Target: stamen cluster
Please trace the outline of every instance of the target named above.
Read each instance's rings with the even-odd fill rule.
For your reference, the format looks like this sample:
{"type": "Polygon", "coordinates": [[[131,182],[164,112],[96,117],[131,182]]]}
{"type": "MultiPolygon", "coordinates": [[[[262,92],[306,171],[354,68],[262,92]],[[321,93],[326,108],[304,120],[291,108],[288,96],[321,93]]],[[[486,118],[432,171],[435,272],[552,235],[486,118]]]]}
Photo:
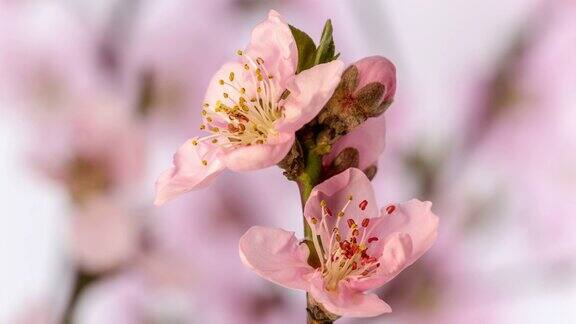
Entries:
{"type": "Polygon", "coordinates": [[[200,125],[200,130],[206,130],[213,134],[199,140],[211,140],[213,144],[220,143],[223,147],[246,146],[266,143],[269,137],[279,134],[274,127],[276,121],[284,116],[284,108],[282,104],[290,93],[285,89],[281,92],[277,90],[278,85],[274,80],[274,75],[267,70],[263,59],[259,57],[254,59],[239,49],[236,54],[242,59],[244,69],[237,74],[233,71],[229,71],[227,79],[216,80],[222,88],[221,98],[214,103],[204,103],[202,113],[204,123],[200,125]]]}
{"type": "MultiPolygon", "coordinates": [[[[346,215],[346,211],[354,199],[350,194],[345,205],[335,216],[328,207],[326,201],[322,200],[321,205],[322,214],[319,222],[316,217],[309,218],[309,224],[312,230],[313,243],[320,259],[320,270],[324,278],[326,290],[334,291],[338,289],[338,285],[341,280],[352,278],[359,279],[371,276],[380,266],[377,256],[369,255],[369,248],[381,240],[378,236],[372,235],[373,223],[370,218],[364,218],[359,225],[353,218],[347,218],[344,225],[343,220],[346,215]],[[320,232],[331,233],[323,237],[320,232]],[[329,223],[334,224],[330,230],[329,223]],[[335,217],[335,221],[329,219],[335,217]]],[[[362,200],[358,206],[359,212],[364,211],[368,204],[367,200],[362,200]]],[[[390,214],[394,211],[395,207],[391,204],[386,210],[390,214]]]]}

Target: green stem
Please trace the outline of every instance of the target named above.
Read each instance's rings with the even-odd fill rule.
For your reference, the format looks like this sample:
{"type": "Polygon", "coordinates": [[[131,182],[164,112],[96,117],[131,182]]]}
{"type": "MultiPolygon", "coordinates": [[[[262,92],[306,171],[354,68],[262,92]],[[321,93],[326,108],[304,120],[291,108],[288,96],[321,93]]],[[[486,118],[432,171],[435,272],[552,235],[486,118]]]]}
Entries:
{"type": "MultiPolygon", "coordinates": [[[[306,166],[302,173],[298,177],[297,181],[300,192],[302,208],[303,212],[306,203],[313,189],[320,181],[322,177],[322,156],[316,153],[314,149],[314,143],[311,141],[303,144],[306,160],[306,166]]],[[[309,294],[307,294],[307,324],[330,324],[334,322],[328,319],[330,315],[324,313],[321,307],[318,307],[309,294]]],[[[304,233],[305,240],[310,252],[308,261],[310,265],[316,267],[320,265],[318,254],[312,242],[312,232],[309,225],[303,215],[304,233]]]]}
{"type": "MultiPolygon", "coordinates": [[[[300,192],[302,208],[304,211],[304,207],[313,189],[320,181],[322,173],[322,157],[313,151],[313,146],[308,143],[304,145],[306,160],[306,167],[300,175],[297,180],[300,192]]],[[[319,262],[317,253],[312,243],[312,232],[303,215],[304,233],[304,237],[310,250],[310,255],[309,262],[313,265],[317,262],[319,262]]]]}
{"type": "Polygon", "coordinates": [[[306,166],[304,170],[298,178],[298,183],[300,191],[302,207],[303,208],[311,193],[313,188],[318,184],[321,177],[322,171],[322,157],[314,152],[311,148],[306,148],[306,166]]]}

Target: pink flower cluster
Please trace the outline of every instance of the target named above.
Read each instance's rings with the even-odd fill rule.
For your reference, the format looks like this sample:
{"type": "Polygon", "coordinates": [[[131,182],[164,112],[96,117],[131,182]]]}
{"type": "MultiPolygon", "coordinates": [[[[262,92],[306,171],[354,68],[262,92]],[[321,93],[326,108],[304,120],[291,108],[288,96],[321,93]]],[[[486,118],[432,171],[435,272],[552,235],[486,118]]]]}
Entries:
{"type": "MultiPolygon", "coordinates": [[[[319,173],[329,167],[341,151],[350,147],[357,151],[358,161],[342,172],[315,184],[304,206],[305,225],[312,231],[303,241],[298,241],[293,232],[258,226],[251,227],[240,240],[240,255],[243,263],[262,277],[285,287],[304,290],[326,311],[337,316],[368,317],[390,312],[392,308],[370,291],[387,283],[405,268],[411,265],[431,247],[437,236],[438,218],[431,212],[431,203],[418,200],[389,204],[379,212],[370,180],[362,170],[374,164],[384,148],[384,116],[369,119],[342,137],[334,139],[330,152],[324,152],[319,173]]],[[[174,156],[174,165],[160,176],[156,185],[156,204],[160,205],[183,193],[206,187],[225,169],[244,171],[266,168],[281,162],[293,148],[300,147],[299,134],[306,127],[313,128],[316,124],[316,117],[336,92],[342,90],[343,114],[355,114],[348,107],[372,108],[366,102],[371,99],[376,107],[391,103],[395,90],[395,66],[385,58],[376,56],[361,60],[353,65],[358,74],[345,72],[342,61],[335,59],[298,72],[299,49],[291,28],[277,12],[271,10],[267,20],[255,27],[247,49],[237,51],[239,59],[225,64],[216,73],[209,84],[201,110],[203,121],[199,128],[210,133],[206,136],[187,139],[174,156]]]]}

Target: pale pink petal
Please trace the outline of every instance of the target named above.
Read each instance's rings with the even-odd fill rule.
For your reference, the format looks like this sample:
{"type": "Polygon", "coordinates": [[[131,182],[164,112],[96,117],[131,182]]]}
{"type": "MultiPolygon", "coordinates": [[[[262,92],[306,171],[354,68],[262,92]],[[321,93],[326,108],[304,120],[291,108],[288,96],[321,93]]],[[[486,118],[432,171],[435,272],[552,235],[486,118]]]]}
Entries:
{"type": "Polygon", "coordinates": [[[350,286],[357,290],[364,291],[377,288],[383,285],[392,279],[405,268],[407,267],[412,254],[412,241],[409,235],[404,233],[395,233],[382,242],[378,249],[381,250],[381,255],[378,261],[381,264],[376,273],[365,279],[359,280],[354,280],[350,282],[350,286]]]}
{"type": "Polygon", "coordinates": [[[322,278],[317,274],[311,284],[310,293],[315,300],[323,305],[331,313],[346,317],[372,317],[391,312],[390,306],[376,295],[372,293],[364,293],[353,289],[348,285],[346,281],[341,281],[336,291],[327,291],[324,287],[322,278]]]}
{"type": "Polygon", "coordinates": [[[295,137],[294,134],[282,133],[275,137],[269,137],[268,142],[264,144],[245,146],[232,149],[225,154],[224,158],[226,166],[231,170],[236,171],[247,171],[260,169],[272,166],[276,164],[282,160],[290,150],[294,142],[295,137]]]}
{"type": "Polygon", "coordinates": [[[362,59],[354,64],[357,68],[359,73],[358,84],[357,90],[372,82],[377,82],[383,84],[385,87],[385,92],[381,102],[389,101],[394,97],[396,90],[396,69],[393,63],[384,57],[380,56],[370,56],[362,59]]]}
{"type": "Polygon", "coordinates": [[[412,241],[413,251],[409,261],[409,265],[421,256],[432,246],[436,239],[438,227],[439,219],[431,210],[432,203],[428,201],[424,202],[414,199],[410,200],[410,201],[396,205],[393,212],[389,215],[387,210],[393,210],[388,206],[381,209],[381,217],[385,217],[382,223],[382,229],[378,236],[385,237],[392,233],[399,232],[408,234],[412,241]]]}
{"type": "Polygon", "coordinates": [[[192,139],[182,145],[174,156],[173,162],[174,166],[160,175],[156,183],[156,194],[155,205],[161,205],[180,194],[205,187],[212,182],[215,178],[224,168],[224,164],[220,158],[221,153],[219,148],[210,144],[208,141],[201,141],[195,146],[192,139]]]}
{"type": "Polygon", "coordinates": [[[378,117],[369,119],[340,139],[334,144],[330,153],[323,157],[323,165],[329,165],[342,150],[349,147],[357,149],[359,152],[359,169],[363,170],[372,165],[377,164],[378,158],[384,150],[385,144],[385,120],[384,113],[378,117]]]}
{"type": "MultiPolygon", "coordinates": [[[[304,212],[305,217],[310,220],[313,217],[320,221],[322,215],[321,200],[326,201],[327,207],[333,215],[326,219],[329,231],[335,226],[335,220],[338,218],[336,214],[341,211],[347,202],[350,195],[352,196],[352,200],[345,213],[344,220],[340,222],[339,229],[344,238],[349,229],[346,225],[346,220],[349,218],[353,219],[359,225],[364,218],[370,218],[377,217],[378,213],[373,188],[369,180],[363,172],[355,168],[350,168],[339,174],[338,174],[316,186],[312,191],[308,200],[305,205],[304,212]]],[[[324,242],[329,242],[331,234],[318,224],[317,228],[324,242]]]]}
{"type": "Polygon", "coordinates": [[[139,242],[138,237],[139,227],[136,220],[128,210],[110,199],[98,198],[89,201],[78,214],[72,219],[70,236],[72,241],[70,245],[74,256],[81,268],[91,273],[96,273],[112,269],[129,260],[136,252],[139,242]]]}
{"type": "Polygon", "coordinates": [[[285,287],[297,289],[308,290],[309,284],[306,278],[315,270],[307,264],[309,252],[306,244],[300,244],[292,232],[285,231],[281,229],[267,228],[259,226],[254,226],[245,233],[240,240],[239,247],[240,256],[243,263],[259,275],[264,278],[285,287]]]}
{"type": "Polygon", "coordinates": [[[286,82],[286,88],[291,92],[284,103],[285,111],[285,118],[277,127],[282,130],[295,132],[315,117],[330,98],[340,81],[344,66],[342,61],[336,60],[331,62],[315,66],[296,75],[286,82]]]}
{"type": "Polygon", "coordinates": [[[254,82],[250,73],[243,68],[243,64],[236,62],[228,62],[221,67],[214,75],[210,81],[206,91],[203,104],[207,104],[209,106],[202,108],[209,113],[205,117],[210,116],[213,120],[213,124],[220,127],[226,127],[230,121],[225,113],[215,111],[217,101],[230,107],[234,106],[239,101],[240,96],[253,97],[256,91],[254,82]],[[246,92],[244,95],[239,92],[240,88],[244,88],[246,92]],[[223,98],[225,93],[230,98],[223,98]],[[230,80],[232,72],[233,74],[233,81],[230,80]]]}
{"type": "Polygon", "coordinates": [[[267,70],[271,74],[276,78],[283,79],[295,74],[298,61],[298,53],[295,41],[288,25],[277,11],[271,10],[268,15],[268,19],[256,26],[252,33],[250,42],[246,50],[246,55],[255,60],[259,58],[263,59],[267,70]]]}
{"type": "Polygon", "coordinates": [[[388,214],[392,209],[382,209],[382,221],[377,224],[374,235],[383,240],[382,244],[376,245],[376,248],[367,252],[376,257],[382,252],[379,261],[381,265],[376,273],[369,278],[351,283],[354,288],[361,290],[366,290],[378,287],[388,282],[404,269],[412,264],[426,252],[433,244],[437,238],[438,217],[430,211],[431,202],[422,202],[414,199],[402,204],[396,205],[392,213],[388,214]]]}

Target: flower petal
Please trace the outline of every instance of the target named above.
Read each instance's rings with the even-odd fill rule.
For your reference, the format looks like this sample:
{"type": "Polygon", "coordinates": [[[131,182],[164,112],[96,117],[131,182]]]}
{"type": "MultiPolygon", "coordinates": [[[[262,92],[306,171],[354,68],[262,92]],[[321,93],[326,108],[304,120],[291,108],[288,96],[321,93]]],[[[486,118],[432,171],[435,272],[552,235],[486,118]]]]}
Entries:
{"type": "Polygon", "coordinates": [[[366,85],[372,82],[377,82],[383,84],[385,87],[385,92],[382,98],[382,102],[389,101],[394,97],[396,90],[396,69],[393,63],[384,57],[380,56],[370,56],[362,59],[354,64],[357,68],[359,72],[359,76],[357,89],[361,89],[366,85]]]}
{"type": "Polygon", "coordinates": [[[411,264],[428,250],[432,246],[436,239],[439,219],[431,210],[432,203],[427,201],[423,202],[415,199],[396,205],[394,211],[389,215],[386,207],[381,210],[381,217],[386,217],[382,223],[382,231],[378,234],[382,237],[385,237],[391,233],[399,232],[408,234],[412,241],[413,250],[408,263],[411,264]]]}
{"type": "Polygon", "coordinates": [[[115,268],[126,262],[137,252],[138,244],[138,223],[128,209],[116,200],[108,197],[99,197],[88,200],[85,204],[71,220],[71,248],[76,261],[86,272],[97,273],[115,268]]]}
{"type": "Polygon", "coordinates": [[[381,264],[376,273],[367,279],[357,281],[350,283],[354,288],[360,290],[366,290],[379,287],[391,280],[404,269],[412,264],[426,252],[433,244],[437,238],[438,217],[430,211],[431,203],[414,199],[408,202],[396,205],[393,211],[390,215],[385,207],[382,211],[382,221],[378,222],[377,227],[374,231],[376,235],[385,239],[377,249],[367,252],[371,255],[377,256],[382,251],[379,260],[381,264]]]}
{"type": "Polygon", "coordinates": [[[380,155],[384,151],[385,143],[385,120],[384,113],[378,117],[369,119],[340,139],[334,144],[330,153],[323,158],[323,165],[329,165],[333,161],[340,152],[346,148],[351,147],[357,149],[359,152],[359,169],[363,170],[372,165],[376,164],[380,155]]]}
{"type": "MultiPolygon", "coordinates": [[[[328,231],[332,230],[338,217],[336,214],[341,211],[348,201],[348,197],[352,195],[352,200],[346,211],[344,219],[352,218],[359,225],[364,218],[372,218],[378,215],[373,188],[369,180],[361,170],[354,168],[350,168],[345,171],[336,175],[316,186],[312,191],[308,200],[305,205],[304,212],[305,217],[309,220],[313,217],[320,221],[322,215],[321,200],[326,201],[327,207],[333,215],[326,219],[328,231]]],[[[332,233],[327,231],[318,222],[317,229],[321,236],[323,242],[328,242],[332,233]]],[[[346,221],[340,221],[339,228],[344,238],[349,229],[346,225],[346,221]]]]}
{"type": "Polygon", "coordinates": [[[229,122],[228,115],[222,112],[216,112],[217,102],[230,106],[234,106],[235,102],[239,102],[242,95],[239,91],[240,88],[244,87],[246,92],[245,96],[250,97],[255,93],[256,87],[249,73],[244,69],[242,64],[238,62],[228,62],[221,67],[214,75],[211,79],[205,94],[204,102],[208,107],[204,108],[208,114],[203,118],[211,117],[215,126],[222,127],[226,127],[229,122]],[[224,92],[229,98],[224,98],[224,92]],[[233,74],[233,81],[229,80],[233,74]]]}
{"type": "Polygon", "coordinates": [[[281,133],[276,137],[270,137],[267,143],[258,145],[244,146],[232,149],[225,154],[224,158],[226,166],[231,170],[236,171],[247,171],[260,169],[272,166],[278,163],[286,156],[293,144],[295,138],[294,134],[281,133]]]}
{"type": "Polygon", "coordinates": [[[409,235],[404,233],[395,233],[386,239],[379,247],[381,255],[378,261],[380,265],[376,273],[365,279],[351,281],[350,286],[359,291],[364,291],[378,288],[394,278],[400,272],[409,265],[408,262],[412,253],[412,241],[409,235]]]}
{"type": "Polygon", "coordinates": [[[246,49],[246,55],[250,57],[254,61],[258,58],[263,59],[268,72],[272,74],[275,78],[284,79],[295,74],[298,61],[298,52],[295,41],[288,25],[277,11],[271,10],[268,15],[268,19],[256,26],[252,33],[250,42],[246,49]]]}
{"type": "Polygon", "coordinates": [[[242,262],[248,267],[262,277],[280,285],[289,288],[308,290],[309,284],[305,277],[310,275],[315,270],[307,264],[309,252],[306,244],[299,244],[293,233],[281,229],[269,228],[258,226],[254,226],[245,233],[240,240],[239,245],[239,251],[242,262]]]}
{"type": "Polygon", "coordinates": [[[284,103],[285,111],[285,117],[278,129],[295,132],[315,117],[329,100],[340,81],[344,66],[343,61],[336,60],[331,62],[315,66],[296,75],[286,82],[286,88],[291,92],[284,103]]]}
{"type": "Polygon", "coordinates": [[[315,300],[324,306],[331,313],[347,317],[372,317],[391,312],[390,306],[376,295],[372,293],[366,294],[353,289],[343,280],[339,285],[338,290],[333,292],[325,290],[323,286],[323,279],[316,275],[312,282],[310,293],[315,300]]]}
{"type": "Polygon", "coordinates": [[[155,205],[161,205],[180,194],[205,187],[211,183],[220,172],[224,170],[224,164],[220,158],[221,152],[219,148],[206,141],[201,141],[195,146],[192,139],[183,144],[174,156],[173,161],[174,166],[161,174],[156,183],[156,194],[155,205]]]}

